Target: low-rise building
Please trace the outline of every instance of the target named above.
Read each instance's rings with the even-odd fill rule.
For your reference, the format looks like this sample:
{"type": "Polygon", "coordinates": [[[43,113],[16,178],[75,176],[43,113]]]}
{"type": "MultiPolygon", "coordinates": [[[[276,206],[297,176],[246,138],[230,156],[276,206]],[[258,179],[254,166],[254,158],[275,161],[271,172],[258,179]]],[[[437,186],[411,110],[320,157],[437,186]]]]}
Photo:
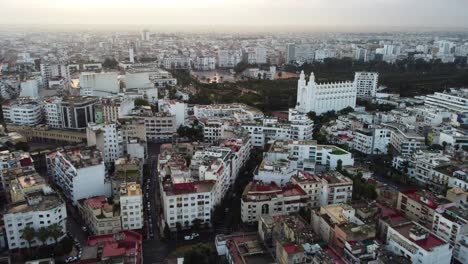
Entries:
{"type": "Polygon", "coordinates": [[[118,262],[122,263],[141,263],[143,257],[142,248],[143,238],[141,234],[130,230],[120,230],[113,234],[97,235],[88,237],[87,246],[84,251],[88,250],[93,253],[88,255],[83,254],[81,261],[88,263],[92,263],[107,262],[114,263],[118,262]]]}
{"type": "Polygon", "coordinates": [[[77,205],[80,214],[83,220],[93,234],[100,235],[114,233],[122,229],[120,215],[119,207],[117,205],[109,203],[106,197],[102,196],[97,196],[91,198],[80,200],[77,205]]]}
{"type": "Polygon", "coordinates": [[[412,263],[437,264],[447,264],[451,263],[452,253],[452,249],[450,248],[450,244],[444,241],[423,227],[415,223],[406,223],[396,226],[389,226],[387,234],[386,247],[388,250],[399,256],[403,256],[408,259],[410,259],[412,263]]]}
{"type": "Polygon", "coordinates": [[[275,182],[265,183],[258,181],[253,181],[246,186],[242,195],[241,202],[241,218],[244,223],[250,223],[257,222],[262,215],[268,215],[272,216],[279,215],[286,215],[290,213],[298,212],[300,208],[305,207],[308,203],[308,196],[306,192],[297,185],[286,185],[280,188],[275,182]]]}

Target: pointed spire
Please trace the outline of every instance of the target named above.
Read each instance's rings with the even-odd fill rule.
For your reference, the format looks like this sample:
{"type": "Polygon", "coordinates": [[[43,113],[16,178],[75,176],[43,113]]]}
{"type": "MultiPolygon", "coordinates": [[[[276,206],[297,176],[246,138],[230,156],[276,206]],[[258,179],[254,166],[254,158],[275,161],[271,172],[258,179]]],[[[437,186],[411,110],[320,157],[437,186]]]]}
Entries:
{"type": "Polygon", "coordinates": [[[302,69],[300,76],[300,80],[305,80],[305,75],[303,70],[302,69]]]}
{"type": "Polygon", "coordinates": [[[315,80],[315,77],[313,72],[312,71],[309,78],[309,82],[313,82],[314,84],[315,80]]]}

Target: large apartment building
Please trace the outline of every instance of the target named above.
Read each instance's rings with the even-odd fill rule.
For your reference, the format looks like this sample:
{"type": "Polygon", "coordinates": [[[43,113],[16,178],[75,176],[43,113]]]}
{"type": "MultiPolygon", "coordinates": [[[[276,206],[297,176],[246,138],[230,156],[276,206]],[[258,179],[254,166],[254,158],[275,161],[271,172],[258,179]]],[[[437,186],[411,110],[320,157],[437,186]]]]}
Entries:
{"type": "MultiPolygon", "coordinates": [[[[37,231],[41,228],[46,228],[55,226],[61,230],[64,234],[57,239],[60,240],[65,236],[67,215],[65,203],[59,194],[55,193],[41,176],[34,172],[25,175],[22,170],[18,173],[11,181],[9,185],[9,194],[10,200],[3,218],[6,234],[9,249],[27,248],[29,247],[42,246],[42,242],[37,237],[32,240],[30,245],[22,236],[23,230],[27,227],[31,227],[37,231]]],[[[51,236],[43,243],[50,244],[55,242],[51,236]]]]}
{"type": "Polygon", "coordinates": [[[65,196],[75,204],[79,200],[97,196],[104,196],[109,197],[111,193],[111,188],[110,183],[106,178],[106,173],[102,153],[94,147],[68,147],[60,148],[51,152],[46,155],[47,169],[49,176],[62,190],[65,196]]]}

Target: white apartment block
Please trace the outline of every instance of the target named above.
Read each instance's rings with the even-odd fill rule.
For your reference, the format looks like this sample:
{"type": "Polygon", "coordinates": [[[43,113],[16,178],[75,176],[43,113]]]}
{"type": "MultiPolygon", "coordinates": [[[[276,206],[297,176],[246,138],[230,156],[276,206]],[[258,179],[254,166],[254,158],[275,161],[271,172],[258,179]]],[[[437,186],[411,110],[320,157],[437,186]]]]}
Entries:
{"type": "MultiPolygon", "coordinates": [[[[10,191],[10,202],[4,215],[4,225],[9,249],[25,248],[29,247],[28,242],[21,238],[22,232],[26,226],[31,227],[37,231],[41,228],[57,224],[61,229],[64,235],[58,239],[60,240],[65,236],[66,230],[66,221],[67,215],[65,203],[58,194],[53,191],[46,183],[44,179],[34,172],[25,176],[24,174],[18,175],[10,182],[9,193],[10,191]]],[[[34,237],[30,247],[42,246],[42,241],[34,237]]],[[[51,244],[55,242],[53,238],[48,238],[44,243],[51,244]]]]}
{"type": "Polygon", "coordinates": [[[197,56],[194,62],[194,68],[195,70],[204,71],[208,71],[215,70],[216,66],[216,61],[215,57],[207,56],[197,56]]]}
{"type": "MultiPolygon", "coordinates": [[[[22,232],[26,226],[30,226],[37,231],[42,227],[47,227],[57,223],[60,226],[64,235],[60,239],[64,237],[66,232],[66,220],[67,216],[65,203],[57,194],[45,193],[40,194],[40,190],[35,197],[28,197],[27,203],[12,205],[4,215],[5,229],[9,249],[28,248],[28,242],[21,238],[22,232]]],[[[36,238],[31,242],[31,247],[42,246],[41,242],[36,238]]],[[[56,242],[52,238],[48,238],[45,244],[52,244],[56,242]]]]}
{"type": "Polygon", "coordinates": [[[243,222],[251,224],[258,221],[262,215],[267,215],[271,216],[282,215],[289,215],[287,214],[298,212],[300,208],[305,207],[308,203],[308,196],[306,192],[297,185],[288,185],[281,187],[274,182],[266,183],[259,181],[252,181],[245,188],[241,198],[241,218],[243,222]]]}
{"type": "Polygon", "coordinates": [[[428,151],[418,151],[411,156],[411,161],[409,162],[414,168],[414,179],[421,185],[427,186],[433,183],[439,183],[442,179],[439,178],[436,171],[434,169],[442,165],[450,163],[450,158],[439,151],[432,152],[428,151]]]}
{"type": "Polygon", "coordinates": [[[406,223],[398,226],[388,227],[387,234],[386,249],[397,255],[405,257],[411,260],[412,263],[437,264],[447,264],[451,263],[452,254],[452,250],[449,243],[446,242],[416,223],[406,223]]]}
{"type": "Polygon", "coordinates": [[[58,97],[50,97],[52,98],[48,98],[43,101],[43,105],[45,117],[46,124],[51,128],[61,128],[63,127],[62,118],[62,110],[61,106],[62,98],[58,97]]]}
{"type": "Polygon", "coordinates": [[[163,59],[162,63],[164,69],[189,69],[191,68],[190,59],[191,58],[188,58],[180,56],[171,56],[163,59]]]}
{"type": "Polygon", "coordinates": [[[265,118],[261,121],[251,122],[244,122],[241,126],[247,130],[251,137],[252,145],[255,147],[263,148],[265,144],[270,143],[276,140],[308,140],[312,139],[313,129],[314,123],[305,115],[300,113],[294,109],[289,109],[289,123],[280,123],[277,118],[265,118]]]}
{"type": "Polygon", "coordinates": [[[60,148],[46,155],[47,169],[48,173],[51,178],[62,190],[65,196],[74,203],[81,199],[84,199],[96,196],[104,196],[109,197],[111,193],[111,187],[106,178],[106,173],[102,153],[93,147],[69,147],[67,148],[60,148]]]}
{"type": "Polygon", "coordinates": [[[232,68],[242,61],[242,50],[238,49],[234,49],[230,50],[219,50],[218,53],[218,58],[217,62],[219,68],[232,68]]]}
{"type": "Polygon", "coordinates": [[[194,115],[197,119],[206,118],[233,118],[239,121],[249,121],[262,119],[264,117],[263,113],[259,110],[253,107],[243,104],[237,103],[232,104],[223,104],[201,105],[196,105],[193,107],[194,115]]]}
{"type": "Polygon", "coordinates": [[[375,97],[376,92],[378,84],[378,73],[372,72],[356,72],[355,75],[354,81],[356,85],[357,98],[358,97],[375,97]]]}
{"type": "Polygon", "coordinates": [[[297,95],[297,100],[296,109],[302,113],[314,112],[318,115],[330,111],[338,111],[348,107],[356,108],[356,86],[355,82],[343,82],[333,83],[317,84],[315,81],[315,77],[312,72],[309,78],[309,82],[306,81],[304,72],[301,72],[299,82],[298,80],[297,95]]]}
{"type": "Polygon", "coordinates": [[[436,235],[448,242],[453,248],[453,256],[461,263],[466,263],[468,260],[468,245],[466,242],[466,237],[468,234],[468,213],[465,207],[450,207],[440,212],[436,211],[434,215],[434,220],[432,230],[436,235]]]}
{"type": "Polygon", "coordinates": [[[93,73],[95,72],[82,72],[79,77],[80,95],[83,96],[106,96],[115,95],[119,93],[120,89],[118,79],[118,72],[93,73]]]}
{"type": "Polygon", "coordinates": [[[97,149],[103,153],[104,160],[106,163],[110,163],[123,155],[124,145],[122,138],[122,133],[120,125],[116,123],[103,123],[99,124],[93,123],[88,123],[88,126],[86,130],[87,140],[88,146],[96,146],[97,149]]]}
{"type": "Polygon", "coordinates": [[[229,148],[219,147],[214,147],[214,146],[203,150],[195,152],[192,158],[190,168],[195,171],[200,181],[215,181],[212,190],[211,190],[213,206],[219,204],[231,185],[237,176],[233,173],[234,165],[231,158],[234,158],[231,153],[229,148]]]}
{"type": "Polygon", "coordinates": [[[222,121],[214,120],[203,120],[201,123],[202,128],[203,126],[203,131],[204,141],[207,142],[213,143],[215,142],[222,137],[224,130],[226,127],[222,121]]]}
{"type": "Polygon", "coordinates": [[[57,63],[41,63],[40,66],[40,70],[43,81],[43,84],[44,88],[49,88],[49,80],[55,77],[62,77],[66,80],[64,81],[66,82],[70,81],[70,75],[67,64],[57,63]]]}
{"type": "Polygon", "coordinates": [[[199,219],[202,224],[211,224],[211,212],[213,205],[211,190],[212,190],[214,183],[213,181],[199,181],[197,182],[178,183],[168,182],[163,182],[161,185],[161,193],[163,205],[164,219],[170,229],[175,230],[178,222],[182,228],[188,228],[193,225],[195,219],[199,219]]]}
{"type": "Polygon", "coordinates": [[[443,93],[437,92],[432,95],[426,95],[424,103],[425,105],[434,107],[439,108],[447,109],[454,112],[459,113],[468,112],[468,89],[463,89],[455,90],[457,89],[451,89],[449,93],[443,93]]]}
{"type": "Polygon", "coordinates": [[[373,128],[365,129],[357,129],[354,136],[353,141],[353,148],[358,151],[365,154],[386,154],[388,151],[388,145],[390,141],[391,132],[384,128],[378,127],[373,128]]]}
{"type": "Polygon", "coordinates": [[[143,223],[144,219],[143,212],[144,208],[142,192],[140,184],[133,182],[128,182],[126,183],[122,183],[120,187],[120,210],[122,226],[123,229],[127,229],[134,230],[143,228],[143,223]]]}
{"type": "Polygon", "coordinates": [[[333,58],[337,56],[337,54],[336,50],[324,49],[320,50],[316,50],[315,52],[314,59],[316,61],[322,62],[327,58],[333,58]]]}
{"type": "Polygon", "coordinates": [[[298,171],[297,174],[291,177],[291,182],[298,185],[308,194],[309,206],[314,207],[323,206],[333,204],[347,203],[351,201],[352,197],[353,181],[336,171],[329,171],[325,173],[317,174],[312,174],[306,171],[298,171]]]}
{"type": "Polygon", "coordinates": [[[303,170],[308,172],[315,173],[317,165],[331,169],[335,169],[340,161],[342,166],[351,166],[355,163],[352,154],[335,146],[327,145],[318,145],[316,141],[310,140],[308,141],[275,141],[264,155],[264,159],[258,169],[258,173],[253,178],[265,182],[274,182],[280,185],[286,184],[292,176],[296,174],[297,170],[303,170]]]}
{"type": "Polygon", "coordinates": [[[187,116],[187,108],[188,108],[186,103],[175,100],[158,100],[158,105],[160,113],[161,112],[165,112],[175,116],[176,120],[176,126],[177,128],[181,126],[181,125],[185,125],[187,116]]]}
{"type": "Polygon", "coordinates": [[[31,126],[35,126],[41,123],[43,119],[43,113],[42,106],[39,102],[31,100],[15,100],[17,101],[6,102],[2,104],[3,115],[5,122],[17,125],[31,126]]]}
{"type": "Polygon", "coordinates": [[[383,127],[391,131],[390,140],[390,145],[399,153],[404,156],[409,155],[415,152],[425,145],[425,138],[417,133],[415,132],[414,128],[410,125],[402,125],[394,123],[382,123],[383,127]]]}

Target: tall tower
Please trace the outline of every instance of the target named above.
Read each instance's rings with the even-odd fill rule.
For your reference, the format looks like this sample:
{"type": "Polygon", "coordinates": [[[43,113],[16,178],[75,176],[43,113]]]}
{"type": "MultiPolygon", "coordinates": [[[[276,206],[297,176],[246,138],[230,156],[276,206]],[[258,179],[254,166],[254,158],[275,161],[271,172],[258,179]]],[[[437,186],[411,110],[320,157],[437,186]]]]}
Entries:
{"type": "Polygon", "coordinates": [[[133,43],[132,43],[129,48],[129,60],[133,65],[134,61],[134,57],[135,57],[134,51],[134,47],[133,43]]]}
{"type": "Polygon", "coordinates": [[[308,96],[307,86],[305,76],[304,71],[301,71],[300,77],[298,81],[297,94],[296,108],[299,112],[303,112],[304,113],[306,111],[307,101],[306,99],[308,96]]]}

